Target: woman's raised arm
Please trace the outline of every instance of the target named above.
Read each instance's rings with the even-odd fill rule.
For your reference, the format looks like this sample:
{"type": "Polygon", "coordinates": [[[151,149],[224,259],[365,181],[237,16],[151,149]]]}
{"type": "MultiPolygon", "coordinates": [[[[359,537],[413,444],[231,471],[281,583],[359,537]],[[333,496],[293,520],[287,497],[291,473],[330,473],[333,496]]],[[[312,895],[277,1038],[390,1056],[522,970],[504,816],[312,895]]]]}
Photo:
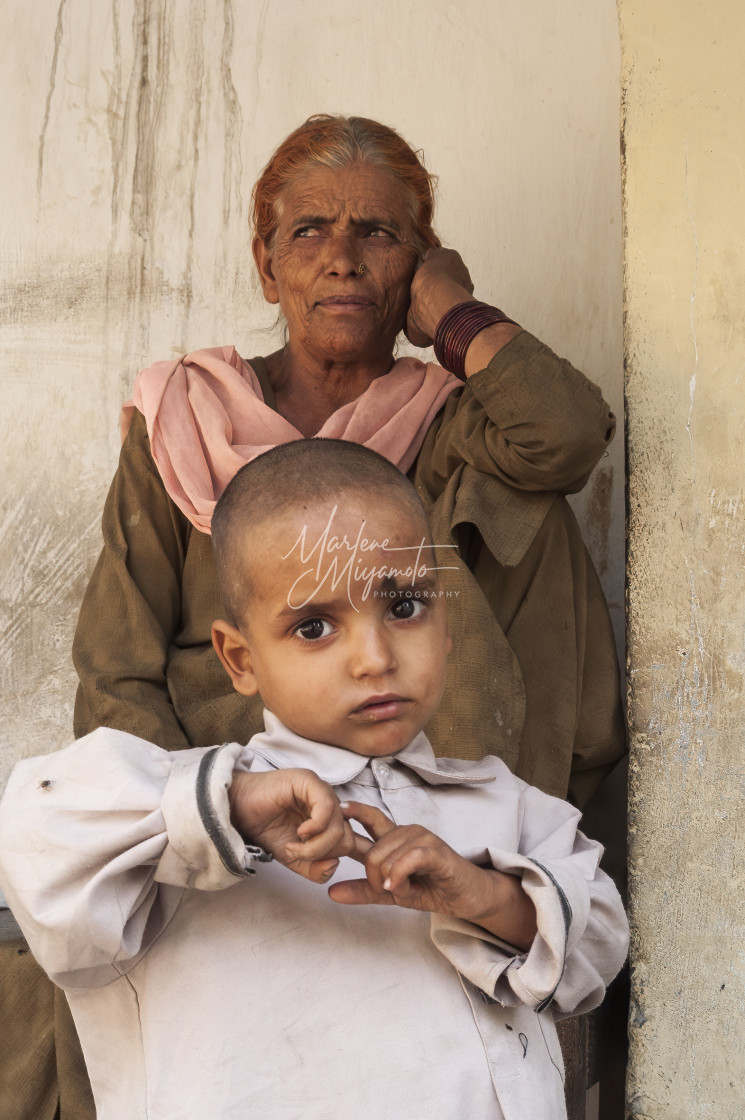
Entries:
{"type": "MultiPolygon", "coordinates": [[[[615,434],[615,419],[596,384],[515,323],[500,323],[487,327],[472,340],[465,357],[466,386],[447,400],[433,448],[432,466],[443,486],[459,463],[465,461],[485,474],[495,475],[518,490],[572,492],[581,489],[615,434]]],[[[434,249],[424,255],[412,282],[407,334],[418,345],[430,343],[440,319],[454,306],[471,298],[470,277],[459,255],[452,250],[434,249]]]]}

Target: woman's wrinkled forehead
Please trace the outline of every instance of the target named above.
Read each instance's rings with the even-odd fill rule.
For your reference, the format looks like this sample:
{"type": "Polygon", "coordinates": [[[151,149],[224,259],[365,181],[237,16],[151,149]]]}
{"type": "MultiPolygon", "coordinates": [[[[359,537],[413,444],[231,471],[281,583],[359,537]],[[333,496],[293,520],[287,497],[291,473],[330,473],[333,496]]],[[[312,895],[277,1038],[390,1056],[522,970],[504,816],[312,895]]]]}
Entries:
{"type": "MultiPolygon", "coordinates": [[[[416,239],[417,203],[407,185],[388,169],[369,162],[357,161],[340,167],[330,167],[320,162],[310,162],[288,182],[274,203],[276,226],[288,215],[337,221],[346,214],[352,219],[362,222],[382,221],[396,226],[401,234],[416,239]]],[[[275,226],[273,240],[278,231],[275,226]]]]}

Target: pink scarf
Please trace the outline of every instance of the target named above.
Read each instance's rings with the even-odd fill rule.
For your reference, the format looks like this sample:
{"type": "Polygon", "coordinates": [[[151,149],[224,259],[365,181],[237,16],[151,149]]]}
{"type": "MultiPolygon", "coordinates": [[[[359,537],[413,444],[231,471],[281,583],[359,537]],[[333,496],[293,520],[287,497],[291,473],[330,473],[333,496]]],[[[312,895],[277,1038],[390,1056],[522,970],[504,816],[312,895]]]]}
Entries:
{"type": "MultiPolygon", "coordinates": [[[[296,428],[264,402],[261,387],[254,371],[232,347],[197,350],[177,360],[157,362],[137,375],[132,400],[123,405],[121,417],[122,439],[126,435],[135,406],[145,417],[153,458],[169,496],[198,530],[209,535],[212,512],[225,487],[244,464],[277,444],[304,438],[296,428]]],[[[448,396],[461,382],[439,366],[410,358],[396,360],[389,373],[374,380],[359,397],[336,410],[315,435],[319,437],[343,439],[363,444],[386,457],[405,473],[414,461],[432,421],[448,396]]]]}

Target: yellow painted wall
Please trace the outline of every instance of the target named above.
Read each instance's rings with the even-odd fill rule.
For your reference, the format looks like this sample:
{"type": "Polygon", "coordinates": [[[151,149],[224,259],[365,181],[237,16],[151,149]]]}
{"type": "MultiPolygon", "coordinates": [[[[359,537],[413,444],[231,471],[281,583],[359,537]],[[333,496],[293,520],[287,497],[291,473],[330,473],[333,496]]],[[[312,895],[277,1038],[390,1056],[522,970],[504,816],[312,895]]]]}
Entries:
{"type": "Polygon", "coordinates": [[[745,506],[745,6],[732,0],[619,0],[624,98],[626,355],[629,464],[628,627],[630,669],[633,967],[629,1108],[634,1120],[734,1120],[745,1115],[745,927],[744,814],[745,772],[745,506]]]}

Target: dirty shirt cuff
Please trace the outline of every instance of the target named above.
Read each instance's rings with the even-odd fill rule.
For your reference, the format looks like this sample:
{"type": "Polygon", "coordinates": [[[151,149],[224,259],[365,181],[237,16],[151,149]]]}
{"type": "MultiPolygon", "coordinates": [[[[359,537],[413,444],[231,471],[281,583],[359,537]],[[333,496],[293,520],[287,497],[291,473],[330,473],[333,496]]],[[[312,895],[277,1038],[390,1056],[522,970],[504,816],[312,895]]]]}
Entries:
{"type": "Polygon", "coordinates": [[[258,847],[247,844],[231,823],[228,793],[235,767],[246,748],[237,742],[205,751],[201,749],[186,750],[172,756],[172,763],[161,806],[168,837],[167,846],[159,862],[155,880],[171,885],[206,890],[219,890],[255,873],[257,864],[271,860],[271,856],[258,847]]]}
{"type": "Polygon", "coordinates": [[[540,1012],[549,1006],[564,974],[567,956],[578,941],[587,924],[590,905],[589,892],[582,876],[563,859],[545,863],[501,849],[490,849],[464,856],[472,861],[519,877],[523,888],[535,905],[538,930],[528,951],[511,946],[475,924],[438,914],[431,915],[431,936],[435,945],[459,972],[488,996],[506,1006],[522,1004],[540,1012]]]}

